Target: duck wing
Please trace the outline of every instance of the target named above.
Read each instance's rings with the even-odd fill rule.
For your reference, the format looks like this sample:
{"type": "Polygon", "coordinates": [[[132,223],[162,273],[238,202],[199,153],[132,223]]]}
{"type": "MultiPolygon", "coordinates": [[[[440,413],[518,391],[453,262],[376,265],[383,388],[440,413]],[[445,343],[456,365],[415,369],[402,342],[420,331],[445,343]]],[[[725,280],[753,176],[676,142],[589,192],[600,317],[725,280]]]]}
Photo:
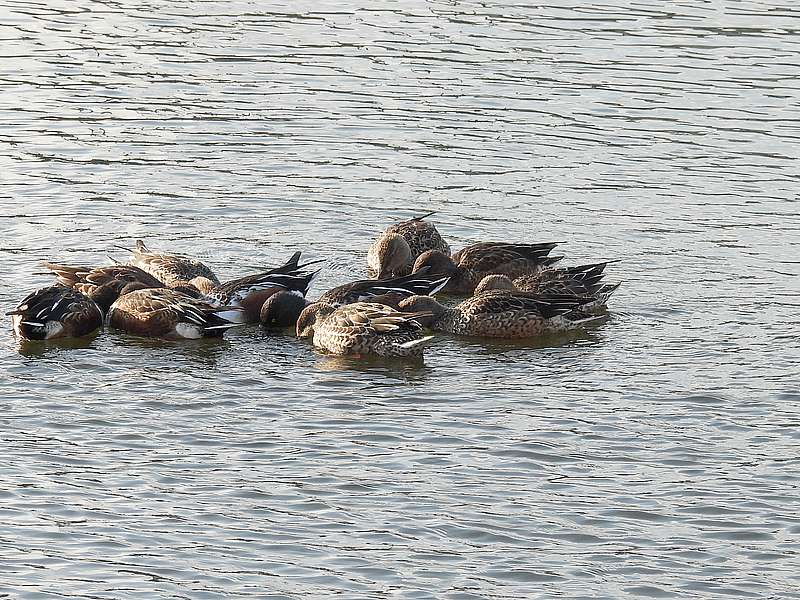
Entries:
{"type": "Polygon", "coordinates": [[[467,317],[498,315],[504,313],[525,313],[538,318],[547,319],[569,312],[590,301],[573,295],[559,294],[538,294],[508,291],[503,291],[482,292],[460,303],[456,308],[467,317]]]}
{"type": "Polygon", "coordinates": [[[497,269],[508,263],[522,259],[526,259],[535,263],[548,264],[548,254],[557,246],[558,242],[530,244],[518,244],[498,242],[483,242],[468,246],[454,254],[452,258],[453,262],[460,267],[470,269],[479,272],[489,272],[497,269]]]}

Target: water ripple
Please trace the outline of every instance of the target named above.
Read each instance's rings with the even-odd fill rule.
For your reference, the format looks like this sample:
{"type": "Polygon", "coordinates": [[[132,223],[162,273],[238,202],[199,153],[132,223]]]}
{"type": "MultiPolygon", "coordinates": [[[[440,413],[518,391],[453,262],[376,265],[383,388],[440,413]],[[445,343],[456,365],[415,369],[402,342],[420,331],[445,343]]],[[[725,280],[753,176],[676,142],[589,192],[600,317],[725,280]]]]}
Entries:
{"type": "Polygon", "coordinates": [[[608,273],[624,283],[613,300],[611,319],[584,333],[522,344],[442,337],[420,364],[324,357],[290,335],[243,327],[222,341],[178,344],[107,333],[87,341],[19,345],[7,336],[0,346],[1,499],[0,518],[0,594],[12,597],[370,598],[474,600],[493,598],[797,598],[797,322],[797,110],[795,6],[785,1],[709,4],[693,0],[661,7],[635,0],[525,4],[418,2],[254,4],[245,0],[118,3],[80,0],[73,2],[8,1],[0,29],[4,61],[0,62],[0,220],[3,230],[0,306],[9,307],[48,278],[33,274],[42,258],[89,265],[144,237],[155,247],[192,252],[228,278],[282,262],[296,250],[327,261],[312,294],[363,273],[368,240],[390,221],[437,209],[437,223],[455,248],[477,240],[562,240],[569,262],[621,258],[608,273]]]}

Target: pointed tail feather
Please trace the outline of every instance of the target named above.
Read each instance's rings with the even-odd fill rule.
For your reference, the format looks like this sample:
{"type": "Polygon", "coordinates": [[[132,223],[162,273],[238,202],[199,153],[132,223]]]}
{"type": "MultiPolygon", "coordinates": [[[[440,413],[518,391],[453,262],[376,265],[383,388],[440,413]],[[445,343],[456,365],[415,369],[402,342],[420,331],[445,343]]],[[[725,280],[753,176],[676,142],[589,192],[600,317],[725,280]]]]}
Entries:
{"type": "Polygon", "coordinates": [[[571,317],[569,315],[565,315],[565,317],[570,324],[576,326],[583,325],[608,318],[606,314],[597,315],[586,315],[586,313],[579,313],[581,316],[577,318],[571,317]]]}
{"type": "Polygon", "coordinates": [[[415,347],[421,345],[426,345],[436,336],[430,335],[398,344],[399,348],[407,349],[415,347]]]}
{"type": "Polygon", "coordinates": [[[559,262],[565,258],[564,255],[558,255],[560,256],[545,257],[541,260],[541,264],[546,267],[553,265],[559,262]]]}

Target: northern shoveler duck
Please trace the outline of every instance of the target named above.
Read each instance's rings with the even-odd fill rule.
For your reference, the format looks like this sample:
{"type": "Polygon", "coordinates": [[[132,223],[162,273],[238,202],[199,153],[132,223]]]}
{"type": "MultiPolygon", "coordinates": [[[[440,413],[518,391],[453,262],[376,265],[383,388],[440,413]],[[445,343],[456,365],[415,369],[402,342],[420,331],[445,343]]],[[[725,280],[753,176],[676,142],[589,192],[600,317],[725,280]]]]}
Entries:
{"type": "Polygon", "coordinates": [[[12,316],[12,325],[15,335],[21,339],[34,340],[46,340],[59,338],[88,336],[103,327],[103,313],[100,307],[92,300],[78,291],[61,285],[53,285],[38,290],[25,297],[16,308],[6,314],[12,316]]]}
{"type": "Polygon", "coordinates": [[[311,281],[316,275],[318,271],[311,272],[302,270],[308,266],[321,261],[313,261],[302,265],[298,264],[302,252],[297,251],[283,266],[261,273],[245,276],[223,284],[204,288],[203,293],[205,298],[217,305],[239,307],[243,309],[239,315],[240,323],[259,323],[263,305],[268,298],[277,292],[284,291],[292,293],[302,298],[307,294],[311,281]]]}
{"type": "Polygon", "coordinates": [[[450,247],[443,239],[434,225],[423,220],[436,213],[432,212],[389,226],[369,248],[367,259],[369,273],[378,279],[382,279],[406,275],[410,273],[415,259],[424,252],[434,250],[450,255],[450,247]]]}
{"type": "Polygon", "coordinates": [[[269,327],[278,327],[282,328],[295,327],[299,316],[309,303],[305,298],[295,293],[286,291],[279,291],[268,297],[261,307],[260,316],[260,321],[262,325],[269,327]]]}
{"type": "MultiPolygon", "coordinates": [[[[322,294],[316,302],[332,305],[336,307],[359,302],[371,302],[385,305],[396,309],[400,299],[414,295],[433,295],[447,283],[448,277],[428,276],[423,272],[414,275],[382,280],[360,280],[336,287],[322,294]]],[[[310,303],[303,298],[283,292],[279,292],[268,299],[262,307],[260,318],[262,324],[268,326],[287,327],[295,324],[301,311],[310,303]]]]}
{"type": "Polygon", "coordinates": [[[179,291],[167,288],[151,288],[134,291],[123,295],[111,305],[107,318],[109,324],[113,327],[132,334],[149,337],[162,337],[168,339],[198,339],[202,337],[220,337],[228,329],[237,325],[236,318],[241,309],[215,306],[179,291]]]}
{"type": "Polygon", "coordinates": [[[186,256],[181,255],[151,252],[146,246],[142,240],[136,240],[135,249],[130,250],[133,254],[132,265],[140,268],[154,277],[168,287],[184,286],[191,283],[203,293],[214,285],[219,285],[220,281],[210,268],[201,262],[186,256]]]}
{"type": "Polygon", "coordinates": [[[337,306],[359,302],[373,302],[395,307],[398,302],[404,298],[414,295],[433,295],[444,287],[448,283],[448,278],[436,275],[427,275],[427,269],[423,269],[414,274],[388,279],[373,279],[359,280],[336,287],[322,294],[317,301],[337,306]]]}
{"type": "Polygon", "coordinates": [[[460,335],[500,338],[525,338],[538,336],[546,333],[570,330],[602,317],[589,317],[579,309],[585,300],[569,295],[540,295],[523,292],[505,291],[485,291],[462,302],[453,308],[447,308],[428,296],[416,296],[400,301],[401,310],[430,313],[432,317],[420,320],[422,324],[432,329],[460,335]]]}
{"type": "Polygon", "coordinates": [[[621,283],[607,284],[602,282],[605,268],[612,260],[600,263],[596,263],[572,267],[554,268],[547,268],[536,274],[522,276],[512,280],[504,275],[489,275],[483,278],[475,290],[476,295],[483,291],[494,290],[503,290],[520,291],[538,294],[558,294],[569,295],[590,300],[582,306],[581,311],[595,312],[605,309],[608,299],[621,283]]]}
{"type": "Polygon", "coordinates": [[[424,335],[423,327],[417,319],[431,316],[428,312],[401,312],[385,305],[374,303],[359,302],[338,307],[323,303],[314,303],[304,309],[297,322],[297,337],[311,337],[314,346],[331,353],[342,355],[375,355],[385,357],[399,357],[420,356],[426,344],[434,336],[424,335]]]}
{"type": "Polygon", "coordinates": [[[119,264],[97,267],[74,267],[56,263],[44,262],[43,265],[56,276],[58,282],[63,285],[77,290],[93,300],[106,312],[118,297],[137,289],[156,288],[165,287],[163,283],[145,271],[136,266],[119,264]]]}
{"type": "Polygon", "coordinates": [[[547,256],[559,242],[523,244],[496,242],[483,242],[468,246],[450,257],[438,251],[428,251],[419,256],[415,262],[412,272],[416,272],[428,266],[430,273],[450,276],[450,280],[444,291],[454,293],[472,293],[480,281],[488,274],[503,274],[513,278],[529,274],[534,274],[562,259],[562,256],[554,257],[547,256]]]}

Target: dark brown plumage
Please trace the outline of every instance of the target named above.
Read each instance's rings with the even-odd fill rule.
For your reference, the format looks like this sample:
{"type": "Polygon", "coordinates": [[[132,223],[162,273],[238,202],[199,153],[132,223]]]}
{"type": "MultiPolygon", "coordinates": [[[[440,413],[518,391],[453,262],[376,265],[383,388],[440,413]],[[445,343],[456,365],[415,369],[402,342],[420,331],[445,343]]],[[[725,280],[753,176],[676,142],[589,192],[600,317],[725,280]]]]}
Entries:
{"type": "Polygon", "coordinates": [[[604,309],[609,298],[620,284],[606,284],[602,282],[605,268],[611,261],[606,262],[560,268],[547,268],[535,274],[522,276],[512,280],[504,275],[489,275],[482,279],[475,291],[476,296],[482,291],[495,290],[507,290],[527,292],[532,294],[567,295],[583,299],[587,301],[580,309],[584,311],[596,311],[604,309]]]}
{"type": "Polygon", "coordinates": [[[426,268],[414,274],[401,277],[377,280],[373,279],[359,280],[338,286],[324,293],[319,297],[318,302],[330,304],[337,306],[359,302],[375,302],[380,299],[379,303],[392,306],[404,298],[414,295],[433,295],[447,284],[448,278],[435,275],[428,275],[426,268]]]}
{"type": "Polygon", "coordinates": [[[114,301],[121,295],[136,289],[157,288],[164,287],[163,283],[153,276],[136,266],[119,264],[99,267],[75,267],[54,263],[46,262],[42,264],[53,273],[61,284],[79,291],[95,301],[106,312],[114,301]]]}
{"type": "Polygon", "coordinates": [[[70,337],[81,337],[93,333],[103,326],[103,313],[99,306],[91,299],[77,291],[62,285],[54,285],[37,290],[24,298],[14,310],[6,313],[12,317],[12,325],[15,335],[22,339],[41,340],[70,337]]]}
{"type": "Polygon", "coordinates": [[[240,315],[241,322],[256,323],[260,321],[261,310],[266,300],[274,294],[283,291],[294,293],[303,299],[307,293],[311,282],[317,273],[304,270],[307,266],[320,262],[316,261],[299,265],[300,252],[296,252],[284,265],[264,272],[245,276],[213,287],[205,292],[205,297],[212,302],[221,306],[228,306],[239,307],[243,309],[240,315]]]}

